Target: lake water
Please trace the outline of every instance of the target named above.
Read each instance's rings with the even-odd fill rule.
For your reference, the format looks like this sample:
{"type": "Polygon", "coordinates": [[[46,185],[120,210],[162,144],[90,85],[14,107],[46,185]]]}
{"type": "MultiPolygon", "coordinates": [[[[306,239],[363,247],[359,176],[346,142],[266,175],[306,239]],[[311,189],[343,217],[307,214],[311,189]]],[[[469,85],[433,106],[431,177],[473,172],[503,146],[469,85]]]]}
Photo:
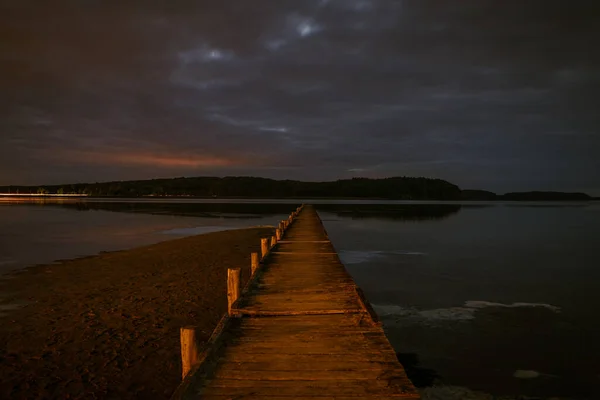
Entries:
{"type": "Polygon", "coordinates": [[[260,225],[275,225],[301,202],[315,204],[341,259],[381,316],[387,334],[415,383],[424,387],[436,380],[447,387],[425,390],[429,399],[492,399],[491,395],[517,394],[539,398],[600,399],[600,322],[597,317],[600,306],[600,203],[471,203],[328,201],[249,201],[139,200],[117,201],[87,199],[83,202],[24,202],[0,200],[0,273],[34,264],[128,248],[197,233],[260,225]],[[468,390],[481,391],[477,396],[468,390]]]}

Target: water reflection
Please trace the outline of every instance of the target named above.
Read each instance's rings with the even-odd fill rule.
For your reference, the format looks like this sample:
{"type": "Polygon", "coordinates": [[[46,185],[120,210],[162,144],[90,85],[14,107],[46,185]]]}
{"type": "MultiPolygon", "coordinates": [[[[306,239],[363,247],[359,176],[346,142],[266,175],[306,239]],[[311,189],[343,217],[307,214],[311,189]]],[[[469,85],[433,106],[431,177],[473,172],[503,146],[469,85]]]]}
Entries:
{"type": "Polygon", "coordinates": [[[462,206],[459,204],[403,204],[397,205],[365,204],[342,205],[338,204],[320,204],[315,206],[318,211],[322,211],[334,214],[340,217],[355,219],[372,219],[395,220],[405,221],[434,220],[439,220],[447,218],[459,212],[462,206]]]}
{"type": "MultiPolygon", "coordinates": [[[[289,201],[278,203],[260,203],[252,201],[244,202],[231,202],[221,203],[212,201],[182,202],[151,201],[145,200],[114,201],[97,199],[84,200],[80,199],[26,199],[20,200],[10,199],[10,202],[4,201],[0,204],[57,207],[78,211],[100,210],[104,211],[161,215],[170,215],[212,218],[223,218],[250,219],[282,214],[288,214],[293,207],[289,201]]],[[[342,218],[361,219],[375,219],[409,221],[417,220],[438,220],[446,218],[459,212],[464,205],[458,204],[409,204],[401,203],[395,204],[385,203],[381,204],[365,202],[366,203],[318,203],[314,205],[318,211],[330,213],[342,218]]],[[[491,205],[479,205],[475,207],[488,207],[491,205]]]]}

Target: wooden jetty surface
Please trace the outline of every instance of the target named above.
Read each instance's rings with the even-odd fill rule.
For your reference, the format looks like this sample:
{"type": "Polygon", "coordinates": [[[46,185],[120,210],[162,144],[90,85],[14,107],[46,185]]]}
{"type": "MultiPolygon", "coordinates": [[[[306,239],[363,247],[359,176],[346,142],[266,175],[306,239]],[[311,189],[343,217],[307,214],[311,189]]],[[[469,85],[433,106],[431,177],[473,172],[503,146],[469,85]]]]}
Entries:
{"type": "MultiPolygon", "coordinates": [[[[419,395],[406,375],[369,304],[346,270],[329,240],[319,216],[311,206],[298,208],[287,221],[282,221],[277,236],[282,238],[266,251],[253,276],[238,298],[231,298],[229,315],[224,316],[203,351],[195,353],[195,346],[183,343],[183,332],[191,332],[182,328],[182,356],[191,367],[172,399],[271,399],[418,399],[419,395]]],[[[228,295],[236,297],[240,287],[232,288],[236,283],[230,279],[228,295]]]]}

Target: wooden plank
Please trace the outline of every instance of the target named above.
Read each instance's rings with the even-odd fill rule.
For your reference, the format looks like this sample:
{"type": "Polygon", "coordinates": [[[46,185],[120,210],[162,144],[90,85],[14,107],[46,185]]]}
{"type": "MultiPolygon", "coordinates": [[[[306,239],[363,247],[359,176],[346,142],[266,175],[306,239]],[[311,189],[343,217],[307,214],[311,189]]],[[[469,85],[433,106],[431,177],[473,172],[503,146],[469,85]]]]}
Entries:
{"type": "MultiPolygon", "coordinates": [[[[269,388],[277,389],[282,391],[281,395],[285,392],[300,393],[317,389],[325,389],[326,385],[332,388],[351,388],[359,392],[368,393],[393,393],[412,392],[407,388],[402,388],[409,382],[408,378],[400,378],[394,377],[390,379],[373,380],[372,382],[361,380],[346,380],[340,381],[336,379],[311,382],[301,382],[294,380],[282,380],[276,381],[262,380],[253,380],[218,378],[210,380],[206,385],[201,387],[202,392],[210,394],[209,387],[225,389],[230,388],[255,388],[259,391],[264,391],[269,388]],[[395,390],[400,388],[400,391],[395,390]]],[[[327,395],[327,390],[322,390],[321,395],[327,395]]],[[[213,393],[217,393],[216,389],[213,393]]],[[[222,389],[221,392],[226,392],[222,389]]]]}
{"type": "Polygon", "coordinates": [[[248,354],[291,354],[317,355],[324,355],[363,354],[367,357],[376,356],[380,354],[396,356],[395,352],[387,346],[369,345],[324,346],[303,345],[299,343],[295,343],[291,346],[279,345],[269,345],[265,343],[249,343],[228,343],[226,351],[222,356],[226,356],[232,352],[245,352],[248,354]]]}
{"type": "Polygon", "coordinates": [[[299,363],[306,362],[314,362],[315,366],[322,362],[332,361],[337,362],[386,362],[397,363],[397,358],[395,353],[391,352],[381,353],[355,353],[333,354],[278,354],[252,353],[226,352],[220,356],[219,361],[238,362],[260,362],[264,361],[283,362],[288,362],[292,360],[299,363]]]}
{"type": "Polygon", "coordinates": [[[364,312],[360,309],[319,309],[298,311],[276,310],[266,310],[247,308],[234,308],[231,313],[236,314],[250,316],[278,316],[301,315],[317,315],[340,314],[354,314],[364,312]]]}
{"type": "Polygon", "coordinates": [[[292,354],[337,354],[366,352],[373,353],[392,351],[387,344],[372,343],[364,341],[355,341],[349,340],[342,343],[337,343],[333,340],[328,342],[322,341],[302,342],[297,340],[291,347],[289,342],[282,341],[278,342],[240,342],[233,339],[228,340],[228,350],[267,353],[292,354]]]}
{"type": "Polygon", "coordinates": [[[229,364],[221,364],[211,376],[215,379],[244,380],[275,381],[286,381],[290,380],[299,381],[311,381],[334,380],[340,381],[349,380],[377,380],[384,376],[390,376],[391,379],[396,378],[403,378],[401,374],[391,375],[388,370],[383,369],[375,370],[360,370],[356,369],[342,370],[297,370],[293,371],[287,370],[284,371],[271,369],[258,371],[249,369],[244,370],[234,369],[222,369],[229,364]]]}
{"type": "Polygon", "coordinates": [[[282,240],[277,243],[286,243],[284,244],[291,243],[331,243],[331,241],[329,240],[282,240]]]}
{"type": "Polygon", "coordinates": [[[257,394],[252,393],[250,394],[245,394],[241,397],[236,396],[234,399],[230,394],[224,395],[203,395],[202,398],[208,400],[237,400],[237,398],[247,400],[256,400],[260,399],[275,400],[289,400],[293,399],[298,400],[349,400],[364,399],[375,400],[398,399],[415,398],[402,395],[369,395],[368,397],[362,396],[354,396],[350,393],[346,396],[316,396],[312,395],[304,396],[300,396],[294,395],[294,397],[277,395],[269,396],[271,395],[257,394]]]}
{"type": "MultiPolygon", "coordinates": [[[[253,335],[257,335],[258,339],[262,338],[266,339],[273,338],[287,338],[293,340],[301,336],[310,335],[315,337],[326,336],[334,337],[348,335],[348,336],[357,335],[379,334],[381,333],[375,330],[376,325],[369,327],[357,327],[351,330],[345,332],[340,330],[339,328],[322,328],[315,332],[313,329],[309,328],[295,327],[291,329],[288,328],[279,330],[273,329],[269,329],[267,332],[264,328],[256,327],[249,327],[244,329],[244,335],[240,336],[240,338],[248,338],[248,340],[255,340],[253,335]]],[[[238,334],[236,330],[230,330],[229,333],[238,334]]]]}
{"type": "Polygon", "coordinates": [[[301,313],[309,311],[327,310],[332,311],[340,311],[344,310],[350,312],[365,312],[356,302],[340,300],[320,300],[309,301],[299,304],[293,301],[285,302],[262,301],[259,299],[255,299],[249,304],[239,307],[238,310],[242,310],[246,312],[260,311],[269,312],[289,312],[291,316],[294,313],[301,313]]]}
{"type": "Polygon", "coordinates": [[[329,302],[337,304],[343,303],[356,308],[364,309],[358,298],[352,295],[352,292],[334,291],[325,291],[305,292],[303,293],[297,292],[290,295],[284,292],[266,291],[264,294],[254,293],[251,298],[245,299],[244,303],[248,304],[257,303],[265,304],[274,303],[292,303],[300,307],[306,303],[329,302]]]}
{"type": "Polygon", "coordinates": [[[370,339],[366,339],[364,335],[348,335],[337,338],[333,335],[329,336],[321,335],[313,335],[307,334],[294,338],[293,346],[290,346],[289,336],[281,336],[278,340],[273,339],[269,340],[260,340],[260,335],[254,334],[254,338],[246,335],[239,337],[230,337],[228,344],[235,346],[240,346],[246,348],[259,348],[268,347],[279,348],[284,347],[296,349],[297,348],[307,348],[328,350],[341,349],[347,349],[349,346],[355,349],[379,349],[384,350],[388,348],[388,343],[382,340],[370,339]]]}
{"type": "Polygon", "coordinates": [[[248,317],[240,320],[240,326],[295,326],[305,326],[309,325],[316,326],[326,326],[328,325],[344,327],[351,326],[358,326],[366,316],[358,314],[356,315],[324,315],[302,316],[280,316],[276,318],[258,318],[248,317]]]}
{"type": "Polygon", "coordinates": [[[384,371],[398,369],[397,362],[391,361],[375,361],[367,360],[359,362],[355,361],[348,361],[341,357],[337,359],[327,358],[318,361],[314,357],[299,361],[294,357],[290,357],[286,359],[270,360],[265,357],[265,360],[259,361],[236,362],[221,358],[219,365],[226,370],[232,370],[245,371],[249,370],[256,371],[268,371],[272,370],[279,371],[345,371],[353,370],[358,371],[384,371]]]}
{"type": "Polygon", "coordinates": [[[293,297],[286,296],[282,296],[275,294],[258,295],[248,300],[249,304],[260,305],[266,307],[295,307],[295,309],[300,310],[307,308],[314,308],[315,305],[323,306],[323,308],[330,307],[338,307],[341,305],[351,308],[364,310],[356,298],[348,295],[344,296],[341,292],[339,295],[329,294],[320,294],[305,295],[293,297]]]}
{"type": "Polygon", "coordinates": [[[331,283],[322,283],[309,288],[297,287],[282,289],[280,285],[261,283],[256,283],[254,290],[249,293],[250,295],[254,295],[262,293],[283,293],[287,294],[300,293],[298,294],[307,293],[325,292],[334,291],[350,291],[354,290],[354,285],[349,283],[342,283],[338,285],[331,283]]]}
{"type": "Polygon", "coordinates": [[[321,332],[305,331],[298,333],[291,334],[284,332],[271,333],[268,335],[261,335],[259,330],[250,330],[236,331],[232,330],[227,333],[231,335],[230,343],[263,343],[275,346],[288,345],[292,339],[294,344],[298,343],[299,345],[312,344],[317,341],[324,343],[334,342],[346,344],[353,343],[361,347],[364,342],[370,346],[378,345],[381,346],[388,346],[387,339],[377,336],[375,332],[358,333],[357,330],[343,335],[332,331],[325,333],[321,332]]]}
{"type": "Polygon", "coordinates": [[[336,283],[340,285],[347,286],[351,284],[351,280],[343,275],[338,276],[334,276],[316,273],[312,276],[304,275],[294,275],[287,273],[277,277],[265,275],[260,279],[260,283],[265,284],[278,285],[279,291],[283,291],[287,289],[299,289],[303,287],[319,284],[323,286],[328,285],[335,285],[336,283]]]}
{"type": "Polygon", "coordinates": [[[279,255],[283,254],[288,255],[299,255],[304,256],[308,255],[312,256],[319,255],[337,255],[337,253],[333,252],[317,252],[319,253],[313,252],[313,253],[306,251],[308,252],[290,251],[275,251],[271,254],[279,255]]]}
{"type": "Polygon", "coordinates": [[[396,355],[394,351],[376,350],[363,349],[352,351],[343,351],[339,349],[335,351],[319,349],[303,348],[253,348],[242,348],[241,345],[237,352],[245,351],[244,357],[236,358],[237,354],[224,353],[222,357],[228,357],[233,361],[237,361],[248,358],[271,357],[279,355],[286,357],[292,356],[297,357],[303,356],[310,357],[316,356],[323,357],[327,356],[338,357],[346,356],[353,359],[366,360],[381,360],[392,361],[397,360],[396,355]]]}
{"type": "Polygon", "coordinates": [[[333,380],[327,380],[307,382],[289,381],[259,381],[224,379],[213,379],[208,386],[200,388],[198,392],[204,398],[209,395],[218,395],[240,396],[245,399],[249,396],[281,396],[297,398],[301,396],[322,397],[331,396],[335,398],[339,396],[351,396],[355,398],[370,398],[370,396],[381,396],[407,398],[418,398],[418,394],[408,379],[392,380],[360,380],[356,381],[348,380],[343,381],[333,380]]]}

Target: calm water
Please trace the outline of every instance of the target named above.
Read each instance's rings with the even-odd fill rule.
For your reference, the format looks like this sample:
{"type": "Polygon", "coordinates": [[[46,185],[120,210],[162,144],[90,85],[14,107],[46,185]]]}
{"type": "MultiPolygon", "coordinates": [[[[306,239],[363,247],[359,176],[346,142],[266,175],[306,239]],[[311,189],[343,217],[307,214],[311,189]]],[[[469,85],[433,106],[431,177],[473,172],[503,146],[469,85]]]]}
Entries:
{"type": "MultiPolygon", "coordinates": [[[[359,201],[331,202],[315,202],[331,238],[346,266],[381,316],[390,339],[417,385],[428,385],[435,381],[452,387],[430,390],[439,399],[492,398],[483,394],[476,396],[459,387],[495,394],[519,394],[528,396],[600,399],[600,323],[597,318],[600,301],[600,254],[596,249],[600,240],[600,203],[579,204],[485,203],[475,204],[383,202],[374,205],[359,201]],[[462,392],[453,397],[443,391],[462,392]]],[[[88,200],[84,203],[17,204],[0,201],[0,272],[32,264],[132,247],[177,237],[222,229],[262,225],[275,225],[301,201],[238,201],[225,204],[215,201],[200,202],[185,200],[173,202],[88,200]]]]}

